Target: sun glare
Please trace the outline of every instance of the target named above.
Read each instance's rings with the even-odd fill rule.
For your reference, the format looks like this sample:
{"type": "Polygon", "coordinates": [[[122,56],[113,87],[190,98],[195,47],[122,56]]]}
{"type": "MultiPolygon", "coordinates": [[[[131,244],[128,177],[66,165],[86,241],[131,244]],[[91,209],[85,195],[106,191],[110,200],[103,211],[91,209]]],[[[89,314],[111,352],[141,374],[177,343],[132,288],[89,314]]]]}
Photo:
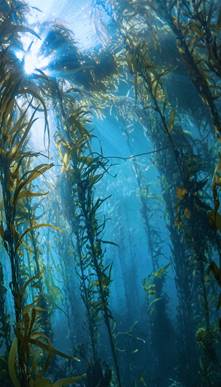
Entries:
{"type": "Polygon", "coordinates": [[[33,74],[35,71],[40,70],[46,72],[46,69],[49,63],[50,59],[42,56],[37,53],[33,51],[32,53],[32,50],[29,54],[24,57],[24,68],[25,72],[29,75],[33,74]]]}
{"type": "Polygon", "coordinates": [[[41,49],[43,42],[40,38],[33,38],[33,37],[29,35],[31,34],[22,36],[21,40],[23,45],[23,51],[19,51],[15,54],[19,60],[23,61],[24,68],[25,74],[30,75],[39,70],[44,71],[42,72],[47,72],[47,68],[50,62],[51,58],[50,56],[46,57],[41,54],[41,49]]]}
{"type": "Polygon", "coordinates": [[[30,54],[26,56],[25,55],[24,62],[24,69],[27,74],[30,75],[35,71],[37,64],[37,59],[34,55],[30,54]]]}

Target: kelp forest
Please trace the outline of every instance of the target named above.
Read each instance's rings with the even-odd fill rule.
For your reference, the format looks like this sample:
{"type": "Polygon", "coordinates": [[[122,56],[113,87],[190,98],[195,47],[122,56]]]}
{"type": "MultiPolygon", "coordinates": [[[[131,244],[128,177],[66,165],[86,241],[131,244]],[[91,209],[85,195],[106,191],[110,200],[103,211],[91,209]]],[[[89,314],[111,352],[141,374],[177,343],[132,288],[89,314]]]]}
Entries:
{"type": "Polygon", "coordinates": [[[216,387],[221,386],[221,4],[218,0],[48,0],[0,0],[0,325],[0,387],[216,387]]]}

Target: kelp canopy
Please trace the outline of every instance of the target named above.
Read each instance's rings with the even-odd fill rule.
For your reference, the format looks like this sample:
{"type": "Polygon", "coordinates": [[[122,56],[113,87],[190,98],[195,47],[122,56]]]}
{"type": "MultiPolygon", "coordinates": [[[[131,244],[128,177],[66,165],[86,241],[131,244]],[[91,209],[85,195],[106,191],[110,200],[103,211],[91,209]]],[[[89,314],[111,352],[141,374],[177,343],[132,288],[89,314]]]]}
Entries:
{"type": "Polygon", "coordinates": [[[84,0],[72,3],[64,1],[52,15],[45,14],[31,5],[44,6],[40,0],[28,3],[17,0],[0,0],[0,7],[0,332],[0,387],[53,387],[71,386],[94,387],[179,387],[209,387],[221,385],[221,208],[220,200],[221,172],[221,7],[219,0],[84,0]]]}

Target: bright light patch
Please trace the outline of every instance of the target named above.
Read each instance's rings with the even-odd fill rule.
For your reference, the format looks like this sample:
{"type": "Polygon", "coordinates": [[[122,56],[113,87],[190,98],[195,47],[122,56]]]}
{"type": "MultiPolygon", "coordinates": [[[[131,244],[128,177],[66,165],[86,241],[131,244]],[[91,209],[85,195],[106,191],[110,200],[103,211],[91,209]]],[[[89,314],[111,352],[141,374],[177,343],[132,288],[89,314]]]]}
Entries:
{"type": "Polygon", "coordinates": [[[51,58],[48,58],[44,57],[33,51],[32,53],[32,50],[29,54],[24,57],[24,67],[25,71],[29,76],[37,70],[42,70],[42,71],[46,70],[47,66],[49,65],[50,59],[51,58]]]}
{"type": "Polygon", "coordinates": [[[23,61],[26,74],[30,75],[34,73],[35,71],[40,70],[45,72],[51,60],[51,56],[46,57],[41,54],[42,40],[29,35],[31,34],[26,34],[21,37],[21,39],[23,46],[24,51],[19,51],[15,54],[19,60],[23,61]]]}
{"type": "Polygon", "coordinates": [[[35,71],[37,63],[36,62],[36,58],[30,54],[26,56],[24,60],[24,68],[26,73],[30,75],[31,74],[35,71]]]}
{"type": "MultiPolygon", "coordinates": [[[[91,0],[80,0],[76,1],[64,0],[59,1],[51,0],[27,0],[28,4],[31,6],[39,8],[43,12],[36,13],[36,19],[39,22],[44,22],[48,20],[56,21],[60,24],[63,24],[71,30],[73,31],[78,47],[82,50],[88,50],[93,48],[102,43],[100,39],[93,21],[91,17],[92,11],[91,4],[91,0]]],[[[101,15],[97,15],[97,24],[99,24],[99,29],[103,28],[102,35],[105,35],[104,27],[102,27],[102,24],[99,19],[101,15]]],[[[107,39],[106,35],[104,39],[107,39]]]]}
{"type": "Polygon", "coordinates": [[[18,51],[17,53],[16,51],[16,57],[21,61],[22,61],[24,57],[24,53],[22,51],[18,51]]]}

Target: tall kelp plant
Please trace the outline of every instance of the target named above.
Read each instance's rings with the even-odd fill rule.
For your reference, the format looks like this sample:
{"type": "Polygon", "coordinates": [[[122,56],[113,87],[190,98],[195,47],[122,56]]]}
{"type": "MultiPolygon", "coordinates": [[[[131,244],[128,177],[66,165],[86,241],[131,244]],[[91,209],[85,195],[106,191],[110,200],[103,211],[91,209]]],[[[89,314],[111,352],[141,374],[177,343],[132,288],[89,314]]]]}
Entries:
{"type": "MultiPolygon", "coordinates": [[[[1,186],[3,202],[3,215],[1,225],[1,235],[4,246],[10,258],[12,280],[11,285],[14,303],[16,322],[15,331],[17,339],[18,357],[18,373],[22,385],[27,386],[29,378],[28,371],[28,344],[24,341],[27,334],[27,329],[31,331],[30,321],[27,321],[28,313],[24,314],[24,300],[26,287],[29,283],[22,277],[20,272],[21,248],[23,240],[28,230],[21,233],[20,226],[23,220],[23,216],[19,211],[20,200],[29,193],[25,191],[27,184],[51,167],[50,166],[42,165],[33,170],[22,173],[21,170],[24,160],[36,156],[35,154],[24,150],[30,130],[35,120],[35,110],[28,120],[26,116],[28,107],[19,106],[17,98],[18,94],[24,92],[22,81],[22,74],[19,74],[16,80],[12,74],[13,62],[7,51],[12,39],[13,44],[15,44],[17,32],[22,30],[21,26],[12,23],[11,17],[14,13],[20,22],[19,12],[22,8],[22,4],[19,1],[17,4],[5,2],[1,7],[2,15],[1,26],[2,30],[1,61],[1,77],[0,81],[1,93],[0,111],[1,119],[1,186]],[[3,7],[7,7],[7,12],[3,7]]],[[[9,365],[13,367],[14,363],[9,365]]]]}
{"type": "MultiPolygon", "coordinates": [[[[132,65],[134,69],[138,66],[137,78],[136,81],[138,86],[140,76],[147,90],[141,91],[142,86],[137,88],[139,96],[139,88],[143,97],[143,108],[148,103],[148,111],[152,107],[157,114],[161,125],[164,132],[160,139],[157,134],[153,129],[152,136],[152,141],[157,140],[158,146],[169,148],[168,151],[164,151],[164,163],[157,154],[156,159],[159,163],[159,169],[164,176],[164,180],[162,180],[162,187],[164,186],[165,197],[168,208],[171,212],[170,219],[171,236],[174,235],[174,230],[177,226],[177,235],[181,243],[185,242],[183,253],[186,252],[186,270],[188,270],[189,284],[189,289],[191,292],[191,279],[194,271],[195,275],[194,279],[200,294],[196,297],[192,294],[192,301],[187,299],[189,304],[195,302],[194,308],[192,312],[193,320],[193,326],[203,318],[205,323],[209,341],[209,336],[211,337],[210,315],[213,307],[209,305],[209,288],[206,279],[206,271],[209,260],[210,253],[215,242],[215,235],[209,224],[208,205],[201,200],[202,190],[207,181],[200,180],[197,173],[200,168],[199,164],[194,165],[195,153],[190,143],[182,130],[177,124],[175,118],[176,112],[169,105],[166,98],[166,92],[162,85],[163,73],[157,73],[157,65],[153,67],[153,63],[148,58],[148,51],[138,48],[138,62],[132,65]],[[196,230],[199,230],[198,219],[200,219],[201,232],[205,237],[205,230],[207,230],[207,237],[204,244],[199,239],[196,234],[196,230]],[[170,205],[171,201],[177,198],[178,202],[176,208],[170,205]],[[143,62],[140,56],[142,51],[147,53],[143,62]],[[179,224],[179,214],[182,214],[182,220],[179,224]],[[172,171],[173,181],[169,175],[172,171]],[[138,64],[141,59],[140,65],[138,64]]],[[[177,284],[178,288],[182,283],[182,273],[180,280],[177,284]]],[[[211,349],[207,348],[207,353],[211,352],[211,349]]],[[[211,377],[209,372],[207,379],[211,377]]],[[[189,314],[191,309],[187,309],[189,314]]],[[[137,56],[134,52],[133,57],[137,56]]],[[[187,336],[190,337],[190,331],[187,336]]],[[[181,264],[177,261],[177,265],[181,264]]]]}
{"type": "MultiPolygon", "coordinates": [[[[139,117],[144,116],[144,124],[146,128],[147,136],[150,137],[156,149],[164,149],[156,154],[157,163],[160,173],[164,175],[162,181],[169,185],[164,188],[166,197],[165,198],[166,202],[170,208],[168,210],[171,238],[173,246],[173,254],[180,267],[184,261],[185,245],[175,225],[175,211],[170,205],[176,200],[176,190],[168,189],[172,183],[172,187],[177,184],[180,186],[180,179],[182,182],[182,172],[180,160],[178,160],[176,146],[172,137],[173,113],[171,114],[171,118],[167,118],[168,111],[166,111],[166,99],[164,91],[159,88],[161,75],[155,79],[157,69],[155,65],[150,63],[151,61],[149,55],[142,62],[141,55],[142,49],[137,48],[133,49],[135,42],[140,42],[140,38],[137,35],[135,39],[127,40],[127,31],[124,35],[124,27],[127,23],[122,16],[123,14],[121,6],[123,4],[115,2],[116,8],[115,20],[117,20],[118,28],[122,29],[124,38],[127,43],[126,47],[128,51],[128,62],[131,73],[135,75],[135,82],[137,98],[142,99],[142,109],[138,112],[139,117]],[[179,183],[171,182],[172,173],[175,165],[179,183]],[[137,67],[138,62],[135,61],[140,58],[139,70],[137,67]],[[153,113],[148,115],[152,107],[153,113]],[[180,246],[182,246],[182,255],[181,253],[180,246]],[[165,168],[164,172],[161,168],[165,168]]],[[[187,374],[192,372],[193,363],[197,369],[196,361],[197,357],[194,341],[193,317],[194,313],[191,306],[191,296],[190,283],[191,269],[184,263],[183,268],[185,271],[185,285],[182,280],[183,270],[181,270],[180,276],[177,282],[178,289],[182,287],[181,293],[182,307],[182,321],[185,322],[185,326],[182,330],[185,338],[183,343],[188,343],[188,350],[183,345],[183,355],[185,359],[185,364],[188,369],[187,374]],[[190,366],[188,357],[190,353],[193,361],[190,366]]],[[[125,14],[127,17],[127,4],[124,2],[125,14]]],[[[130,32],[134,30],[131,27],[130,32]]],[[[164,71],[162,71],[162,76],[164,75],[164,71]]],[[[144,42],[143,48],[146,46],[144,42]]]]}
{"type": "MultiPolygon", "coordinates": [[[[23,202],[24,209],[26,212],[27,225],[30,230],[29,234],[28,234],[26,243],[29,243],[30,248],[27,252],[27,258],[29,274],[30,277],[34,276],[44,271],[44,266],[42,260],[42,253],[39,244],[39,236],[38,234],[39,230],[34,227],[36,224],[36,218],[40,223],[41,216],[39,216],[39,207],[41,207],[42,203],[32,203],[32,195],[30,194],[23,202]],[[30,260],[30,250],[32,254],[32,260],[30,260]]],[[[52,339],[52,330],[50,318],[49,307],[49,303],[47,298],[46,289],[44,284],[44,280],[41,275],[36,286],[37,292],[39,299],[39,305],[42,309],[42,312],[40,320],[40,324],[43,331],[44,331],[48,338],[52,339]]],[[[32,192],[32,184],[28,187],[28,192],[32,192]]],[[[43,193],[38,196],[44,197],[48,193],[43,193]]]]}
{"type": "MultiPolygon", "coordinates": [[[[35,119],[35,110],[29,119],[26,118],[27,107],[21,111],[17,104],[16,93],[18,89],[18,84],[13,81],[14,77],[7,74],[6,79],[1,81],[1,173],[0,177],[3,201],[4,211],[1,227],[1,235],[4,246],[10,258],[12,280],[11,287],[14,300],[14,304],[16,321],[15,331],[17,339],[18,352],[19,376],[22,385],[28,386],[30,377],[28,367],[29,338],[35,340],[32,336],[32,330],[36,315],[38,309],[32,309],[32,321],[27,308],[25,311],[25,292],[27,287],[32,281],[22,276],[20,268],[24,237],[33,229],[41,226],[35,224],[30,228],[21,231],[22,224],[25,220],[24,214],[21,210],[21,202],[25,197],[38,195],[27,190],[28,184],[52,167],[50,164],[41,164],[33,169],[28,170],[22,173],[22,168],[24,161],[37,156],[36,154],[25,149],[28,136],[35,119]]],[[[32,280],[37,279],[36,275],[32,280]]]]}
{"type": "Polygon", "coordinates": [[[69,192],[64,190],[64,174],[62,173],[56,183],[56,189],[50,189],[51,193],[48,198],[50,203],[50,222],[59,226],[60,229],[66,231],[56,234],[52,233],[51,238],[49,237],[51,229],[48,229],[47,242],[47,267],[50,267],[50,271],[47,270],[47,277],[46,284],[49,294],[49,298],[56,309],[57,307],[62,312],[66,319],[68,328],[68,343],[71,349],[81,354],[81,360],[84,360],[82,348],[87,340],[87,338],[82,338],[82,328],[84,321],[84,309],[79,296],[80,293],[78,276],[76,274],[76,263],[73,254],[75,254],[75,247],[73,250],[72,229],[67,220],[70,220],[70,209],[68,205],[69,201],[69,192]],[[54,278],[57,273],[63,284],[62,286],[56,286],[55,278],[54,278]],[[59,255],[59,262],[56,262],[55,253],[59,255]],[[59,302],[62,298],[63,305],[61,307],[59,302]],[[52,270],[56,268],[56,272],[52,270]],[[67,198],[64,194],[67,193],[67,198]]]}
{"type": "Polygon", "coordinates": [[[67,93],[63,93],[62,98],[63,117],[58,135],[57,143],[61,157],[63,161],[63,171],[65,178],[69,201],[67,205],[70,210],[68,219],[71,224],[75,241],[78,270],[81,283],[81,293],[86,309],[93,359],[95,368],[98,361],[97,348],[97,332],[98,318],[102,313],[109,338],[112,356],[118,385],[121,386],[120,374],[112,326],[112,315],[109,306],[109,295],[111,279],[111,265],[105,266],[103,245],[110,242],[104,241],[102,237],[105,226],[105,221],[99,221],[99,210],[105,199],[97,198],[95,188],[108,169],[107,162],[102,155],[96,153],[91,150],[91,142],[92,136],[86,127],[87,115],[83,108],[67,93]]]}
{"type": "Polygon", "coordinates": [[[28,159],[33,158],[39,155],[25,148],[29,133],[33,123],[36,110],[28,120],[26,114],[27,108],[23,111],[17,110],[17,101],[14,97],[14,94],[9,93],[10,87],[13,83],[13,79],[9,76],[9,80],[2,84],[1,115],[1,172],[0,177],[3,201],[4,212],[1,227],[1,236],[6,250],[10,259],[11,269],[11,288],[14,301],[15,319],[15,332],[16,338],[10,350],[9,359],[9,369],[10,375],[15,386],[29,386],[34,383],[38,383],[39,375],[34,373],[32,345],[35,346],[51,355],[56,353],[65,357],[61,352],[54,350],[48,339],[43,331],[39,330],[39,316],[44,310],[41,306],[41,302],[38,297],[33,299],[33,303],[27,305],[26,292],[29,285],[36,285],[41,275],[40,271],[30,279],[25,275],[21,263],[23,259],[24,249],[24,238],[33,230],[46,226],[45,224],[37,224],[36,222],[27,228],[23,228],[27,221],[27,216],[22,203],[27,197],[32,197],[41,196],[41,193],[36,192],[32,192],[26,189],[31,183],[49,169],[51,168],[52,164],[40,164],[32,169],[22,172],[24,162],[28,159]],[[17,362],[16,357],[16,352],[18,356],[18,367],[16,372],[15,370],[17,362]],[[31,381],[34,377],[35,382],[31,381]]]}
{"type": "MultiPolygon", "coordinates": [[[[143,123],[146,128],[146,133],[156,148],[165,149],[156,153],[156,162],[162,177],[162,188],[168,212],[170,233],[174,251],[173,252],[176,267],[177,287],[182,305],[180,312],[183,316],[180,320],[179,327],[185,322],[183,329],[185,336],[183,350],[187,342],[190,342],[185,351],[186,370],[182,376],[183,381],[192,373],[194,361],[197,370],[197,352],[195,337],[200,322],[203,318],[208,347],[204,347],[206,360],[201,363],[201,374],[204,382],[211,384],[214,364],[214,343],[211,322],[215,307],[211,300],[207,275],[207,268],[210,262],[210,257],[214,244],[216,247],[216,236],[210,225],[209,205],[206,201],[207,194],[202,201],[202,193],[207,182],[200,178],[200,164],[194,146],[177,121],[178,113],[175,104],[170,102],[167,94],[168,76],[173,69],[161,65],[156,56],[156,49],[161,52],[159,19],[157,19],[152,28],[150,17],[146,10],[146,5],[142,2],[117,2],[112,2],[115,26],[118,28],[120,37],[125,43],[126,53],[130,72],[134,75],[134,79],[137,101],[141,103],[141,109],[137,103],[138,116],[143,118],[143,123]],[[193,276],[195,285],[200,294],[193,294],[191,284],[193,276]],[[199,218],[200,220],[200,231],[204,238],[204,244],[195,233],[199,231],[199,218]],[[193,362],[189,362],[190,352],[193,362]],[[180,255],[180,246],[184,247],[180,255]],[[178,203],[174,207],[173,203],[178,203]]],[[[160,16],[156,13],[156,18],[160,16]]]]}
{"type": "MultiPolygon", "coordinates": [[[[11,346],[11,331],[9,310],[7,303],[6,304],[7,296],[7,290],[5,282],[5,276],[3,264],[3,258],[0,263],[0,348],[4,350],[1,352],[7,355],[11,346]]],[[[1,244],[1,254],[3,257],[4,253],[4,248],[1,244]]],[[[1,375],[2,367],[2,365],[4,369],[4,362],[1,362],[0,375],[1,375]]],[[[1,220],[0,222],[2,222],[2,209],[1,212],[1,220]]]]}
{"type": "MultiPolygon", "coordinates": [[[[217,66],[217,62],[219,55],[220,40],[219,39],[219,18],[217,14],[220,9],[217,2],[210,3],[201,1],[192,3],[185,2],[177,3],[176,5],[171,2],[157,2],[151,2],[150,8],[155,12],[156,19],[160,17],[168,24],[175,35],[178,43],[178,50],[179,54],[186,65],[192,81],[200,95],[204,104],[208,107],[215,132],[219,139],[220,123],[219,107],[220,91],[219,93],[220,75],[217,66]],[[216,58],[214,55],[216,51],[216,58]]],[[[207,220],[213,212],[209,212],[209,208],[208,203],[202,201],[202,191],[206,197],[205,191],[206,181],[200,180],[197,176],[197,171],[193,172],[194,168],[194,159],[192,158],[192,166],[187,165],[188,159],[187,155],[182,151],[182,156],[181,165],[183,165],[183,185],[184,191],[177,189],[177,196],[179,199],[178,213],[177,220],[182,218],[180,226],[186,225],[185,238],[189,246],[192,245],[195,258],[196,269],[198,274],[195,278],[198,278],[200,282],[198,286],[201,291],[200,301],[203,305],[206,330],[206,341],[208,345],[206,349],[204,364],[202,371],[203,378],[210,384],[212,378],[208,363],[214,363],[214,352],[211,346],[211,342],[213,334],[211,331],[211,319],[212,311],[208,296],[208,284],[206,279],[207,273],[207,267],[209,264],[217,280],[219,269],[215,263],[210,258],[213,245],[216,246],[216,238],[207,220]],[[205,236],[205,230],[207,230],[207,240],[203,246],[201,242],[197,237],[196,231],[201,231],[201,235],[205,236]],[[195,244],[191,243],[191,238],[194,238],[195,244]],[[196,224],[194,227],[194,219],[197,219],[196,224]]],[[[215,227],[218,227],[218,220],[219,196],[218,192],[219,184],[219,162],[214,174],[212,186],[215,209],[215,216],[213,216],[215,227]]],[[[170,126],[173,125],[175,112],[171,111],[170,119],[168,127],[174,139],[173,131],[170,126]]],[[[149,83],[154,85],[155,90],[159,90],[153,79],[149,83]]],[[[145,9],[143,9],[142,18],[145,18],[145,9]]],[[[197,330],[197,337],[201,329],[197,330]]],[[[194,157],[194,150],[191,155],[194,157]]],[[[146,17],[150,17],[149,12],[146,17]]],[[[174,143],[178,145],[177,140],[174,143]]],[[[148,69],[148,62],[146,65],[148,69]]]]}
{"type": "MultiPolygon", "coordinates": [[[[151,194],[151,187],[147,187],[147,178],[144,174],[138,162],[135,157],[132,161],[138,186],[139,196],[141,203],[141,213],[143,220],[148,244],[147,249],[150,256],[152,273],[145,278],[143,285],[147,298],[148,327],[149,333],[149,340],[151,351],[151,360],[150,365],[149,378],[153,380],[158,377],[158,372],[159,368],[163,370],[164,378],[169,378],[171,376],[175,345],[175,333],[168,312],[168,297],[165,291],[165,283],[170,262],[165,265],[162,263],[166,257],[164,256],[162,238],[158,229],[152,223],[159,209],[159,203],[154,205],[154,201],[151,194]],[[170,354],[165,355],[168,350],[170,346],[170,354]]],[[[129,136],[127,141],[130,141],[129,136]]],[[[143,165],[146,165],[145,160],[143,165]]]]}
{"type": "MultiPolygon", "coordinates": [[[[60,352],[55,350],[40,326],[41,314],[45,313],[38,295],[34,296],[29,304],[30,294],[27,293],[29,286],[38,287],[42,273],[38,271],[31,278],[25,268],[25,251],[29,256],[31,250],[26,240],[27,236],[35,230],[49,225],[37,223],[36,219],[32,217],[31,222],[26,205],[26,199],[35,198],[43,194],[32,191],[33,185],[38,178],[51,168],[52,164],[39,164],[35,161],[41,154],[29,150],[28,141],[39,111],[44,111],[45,125],[47,127],[47,119],[46,106],[35,85],[25,77],[23,70],[14,53],[14,49],[21,47],[18,32],[33,32],[24,26],[24,11],[28,9],[21,1],[2,1],[0,7],[0,18],[1,38],[0,55],[1,59],[0,80],[0,90],[1,94],[0,105],[0,179],[2,202],[2,211],[0,231],[2,242],[10,260],[11,274],[11,281],[10,285],[14,302],[15,323],[14,328],[15,338],[9,352],[8,364],[9,374],[13,385],[17,387],[52,385],[49,380],[44,379],[43,373],[47,371],[49,360],[56,354],[64,357],[71,358],[60,352]]],[[[65,383],[74,383],[80,379],[78,377],[56,382],[56,387],[65,383]]]]}
{"type": "Polygon", "coordinates": [[[5,285],[4,274],[2,264],[0,266],[0,301],[1,299],[0,306],[0,327],[1,347],[5,345],[5,349],[7,353],[9,349],[11,344],[11,337],[10,320],[6,305],[6,297],[7,291],[5,285]]]}
{"type": "MultiPolygon", "coordinates": [[[[170,263],[165,265],[164,261],[166,257],[164,256],[162,239],[159,231],[153,223],[160,206],[153,194],[149,185],[148,187],[148,175],[144,172],[147,167],[148,160],[146,155],[142,155],[142,162],[140,157],[131,156],[131,162],[138,188],[138,196],[141,206],[141,215],[143,219],[145,232],[147,240],[146,254],[149,259],[152,273],[145,278],[143,285],[147,298],[148,324],[147,328],[149,332],[148,339],[148,343],[151,351],[150,354],[151,358],[148,375],[149,380],[153,380],[158,377],[158,368],[163,369],[164,378],[169,378],[171,375],[175,345],[175,334],[168,312],[168,299],[164,287],[167,273],[170,263]],[[168,354],[166,360],[164,356],[170,346],[170,355],[168,354]]],[[[127,100],[125,99],[123,112],[121,107],[117,107],[118,98],[116,97],[115,107],[112,108],[112,114],[119,115],[123,124],[122,130],[125,136],[131,155],[133,155],[133,151],[132,144],[137,127],[132,130],[133,124],[132,116],[128,110],[136,108],[130,104],[127,108],[127,100]]],[[[146,267],[150,266],[147,258],[146,267]]]]}
{"type": "MultiPolygon", "coordinates": [[[[221,26],[220,17],[221,11],[219,1],[213,1],[199,0],[192,2],[185,1],[176,3],[170,0],[166,1],[157,0],[155,1],[148,1],[146,5],[142,4],[141,6],[143,14],[148,17],[149,13],[154,14],[156,19],[160,17],[161,19],[174,35],[177,41],[177,46],[179,54],[185,65],[190,78],[210,116],[213,131],[218,140],[217,146],[219,151],[219,144],[221,129],[221,119],[219,106],[220,102],[220,82],[221,74],[220,61],[221,45],[220,34],[221,26]]],[[[214,173],[212,185],[215,213],[217,213],[220,203],[219,197],[220,183],[220,163],[219,158],[214,173]]],[[[220,269],[214,261],[211,264],[211,269],[216,279],[219,277],[220,269]]],[[[215,215],[214,224],[216,228],[218,226],[215,215]]]]}

